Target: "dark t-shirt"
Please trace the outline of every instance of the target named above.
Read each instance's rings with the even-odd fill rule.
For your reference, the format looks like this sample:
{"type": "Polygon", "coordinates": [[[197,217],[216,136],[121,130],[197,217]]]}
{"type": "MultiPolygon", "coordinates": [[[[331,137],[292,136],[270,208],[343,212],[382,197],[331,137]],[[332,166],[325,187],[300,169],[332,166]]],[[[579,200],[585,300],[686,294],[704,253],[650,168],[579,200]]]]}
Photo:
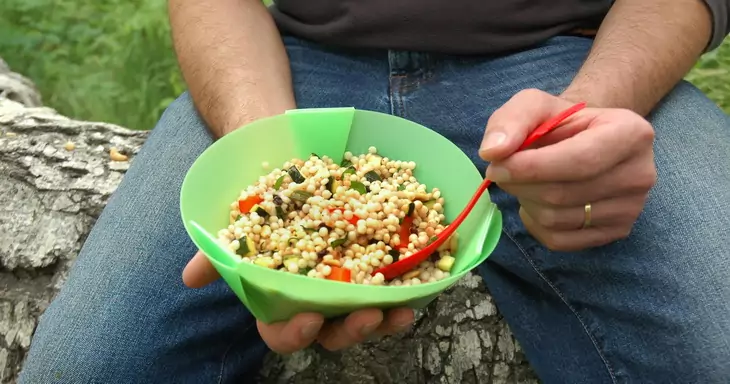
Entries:
{"type": "MultiPolygon", "coordinates": [[[[270,10],[279,28],[288,33],[318,42],[348,47],[398,49],[455,54],[496,54],[528,47],[557,35],[573,33],[577,29],[597,29],[611,6],[613,0],[386,0],[276,0],[270,10]]],[[[705,0],[712,11],[714,32],[711,47],[718,45],[727,34],[728,6],[729,0],[705,0]]]]}

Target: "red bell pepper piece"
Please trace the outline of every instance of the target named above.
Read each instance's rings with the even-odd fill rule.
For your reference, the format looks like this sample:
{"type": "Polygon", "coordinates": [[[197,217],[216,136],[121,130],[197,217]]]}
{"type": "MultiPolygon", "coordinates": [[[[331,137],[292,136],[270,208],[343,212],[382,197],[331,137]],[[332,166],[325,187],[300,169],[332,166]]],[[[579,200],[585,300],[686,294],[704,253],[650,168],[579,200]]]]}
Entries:
{"type": "Polygon", "coordinates": [[[409,244],[410,231],[413,221],[413,217],[410,216],[406,216],[401,223],[399,232],[400,242],[396,249],[407,248],[409,244]]]}
{"type": "Polygon", "coordinates": [[[243,200],[239,200],[238,202],[239,206],[239,211],[242,213],[246,213],[250,212],[251,208],[257,204],[263,202],[263,198],[262,198],[258,196],[251,196],[243,200]]]}
{"type": "Polygon", "coordinates": [[[351,270],[346,268],[331,266],[331,270],[330,274],[325,279],[336,281],[347,282],[347,283],[351,282],[351,270]]]}

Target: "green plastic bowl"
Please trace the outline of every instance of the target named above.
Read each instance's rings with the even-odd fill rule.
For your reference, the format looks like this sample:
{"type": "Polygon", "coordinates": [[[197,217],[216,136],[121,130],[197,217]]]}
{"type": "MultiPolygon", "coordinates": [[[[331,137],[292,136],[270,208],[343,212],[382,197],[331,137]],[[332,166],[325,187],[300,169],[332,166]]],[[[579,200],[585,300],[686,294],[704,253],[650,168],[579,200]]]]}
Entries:
{"type": "Polygon", "coordinates": [[[488,257],[499,240],[502,224],[501,213],[490,200],[488,192],[484,194],[471,213],[458,229],[459,249],[454,255],[456,261],[449,277],[439,281],[410,286],[373,286],[318,279],[274,270],[241,261],[240,257],[217,242],[217,232],[229,224],[229,205],[238,198],[241,191],[267,173],[261,163],[268,162],[271,168],[281,168],[285,162],[295,158],[308,158],[310,153],[329,156],[339,164],[346,150],[356,154],[367,153],[369,146],[375,146],[380,154],[391,159],[416,162],[415,177],[429,188],[438,187],[445,201],[445,216],[450,223],[466,205],[482,180],[480,173],[466,155],[455,145],[439,134],[414,122],[386,114],[350,108],[325,108],[321,109],[298,109],[248,124],[218,140],[202,153],[189,170],[182,185],[180,200],[181,214],[186,230],[197,247],[204,252],[228,285],[256,318],[267,323],[286,320],[301,312],[318,312],[329,318],[344,315],[361,308],[424,307],[488,257]]]}

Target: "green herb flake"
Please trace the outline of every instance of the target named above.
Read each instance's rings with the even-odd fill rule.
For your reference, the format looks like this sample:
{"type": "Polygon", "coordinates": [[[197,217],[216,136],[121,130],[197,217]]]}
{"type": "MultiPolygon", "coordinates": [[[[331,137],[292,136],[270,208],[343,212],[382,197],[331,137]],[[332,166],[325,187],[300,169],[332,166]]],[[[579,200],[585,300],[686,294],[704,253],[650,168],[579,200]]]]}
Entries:
{"type": "Polygon", "coordinates": [[[330,242],[331,247],[336,248],[334,247],[338,247],[342,245],[346,242],[347,239],[346,238],[343,238],[332,241],[331,244],[330,242]]]}
{"type": "Polygon", "coordinates": [[[276,216],[281,219],[283,219],[287,216],[286,215],[284,211],[281,206],[276,206],[276,216]]]}
{"type": "Polygon", "coordinates": [[[360,182],[356,181],[352,181],[351,184],[350,188],[357,191],[358,192],[362,195],[366,194],[367,192],[367,190],[364,184],[360,182]]]}
{"type": "Polygon", "coordinates": [[[276,181],[273,188],[278,191],[281,187],[283,183],[286,176],[286,174],[281,176],[276,180],[276,181]]]}

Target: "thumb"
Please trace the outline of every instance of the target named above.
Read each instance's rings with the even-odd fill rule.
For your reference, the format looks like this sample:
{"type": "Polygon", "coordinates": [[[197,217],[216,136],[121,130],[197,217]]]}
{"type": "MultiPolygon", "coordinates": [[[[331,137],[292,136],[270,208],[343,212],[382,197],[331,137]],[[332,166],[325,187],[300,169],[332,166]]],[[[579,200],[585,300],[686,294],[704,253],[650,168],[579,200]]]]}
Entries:
{"type": "Polygon", "coordinates": [[[185,285],[191,288],[200,288],[220,278],[220,275],[207,258],[201,251],[198,251],[185,267],[182,274],[182,278],[185,285]]]}
{"type": "Polygon", "coordinates": [[[573,104],[554,95],[535,89],[528,89],[519,92],[498,109],[490,116],[479,151],[479,155],[483,160],[492,162],[501,160],[511,155],[522,145],[528,134],[542,123],[573,104]]]}

